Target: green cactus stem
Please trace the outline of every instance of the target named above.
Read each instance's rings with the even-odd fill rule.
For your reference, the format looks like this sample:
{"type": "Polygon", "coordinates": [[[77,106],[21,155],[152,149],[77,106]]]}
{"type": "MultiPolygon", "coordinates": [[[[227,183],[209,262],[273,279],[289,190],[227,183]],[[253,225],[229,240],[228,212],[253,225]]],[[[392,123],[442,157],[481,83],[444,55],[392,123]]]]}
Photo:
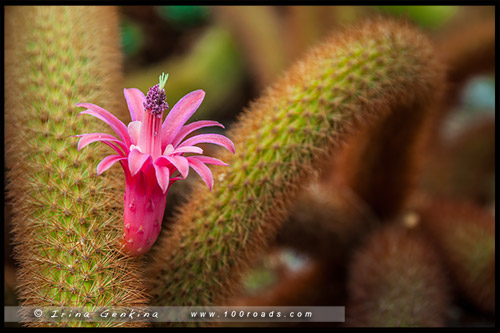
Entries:
{"type": "MultiPolygon", "coordinates": [[[[103,131],[106,127],[99,122],[76,118],[79,110],[74,104],[84,101],[95,101],[109,109],[115,110],[121,97],[121,58],[118,41],[118,17],[115,7],[6,7],[6,154],[8,193],[13,211],[13,229],[16,258],[19,264],[18,279],[18,294],[21,305],[86,307],[103,306],[132,306],[145,305],[147,301],[138,262],[120,253],[115,242],[121,234],[122,214],[122,190],[123,178],[111,173],[96,177],[95,162],[104,157],[107,152],[99,147],[88,147],[85,151],[77,152],[77,139],[70,136],[77,134],[103,131]]],[[[123,326],[144,324],[115,321],[96,323],[74,322],[30,322],[27,326],[123,326]]]]}
{"type": "Polygon", "coordinates": [[[384,226],[381,230],[376,231],[359,250],[351,263],[348,279],[348,300],[346,306],[346,326],[358,327],[432,327],[445,325],[446,313],[450,301],[447,279],[438,256],[433,248],[417,230],[398,224],[384,226]]]}
{"type": "Polygon", "coordinates": [[[200,185],[194,188],[189,201],[182,205],[170,232],[164,234],[154,253],[150,272],[152,293],[155,297],[154,303],[165,305],[200,305],[223,304],[228,296],[238,289],[242,272],[264,251],[277,232],[302,188],[310,179],[315,169],[329,166],[324,164],[351,130],[359,124],[397,111],[412,115],[424,112],[442,87],[442,69],[433,50],[426,38],[409,26],[388,21],[371,21],[355,28],[334,35],[314,49],[301,61],[297,63],[242,115],[229,134],[235,144],[236,152],[234,156],[222,153],[217,156],[231,164],[226,168],[213,168],[216,185],[211,193],[200,185]]]}

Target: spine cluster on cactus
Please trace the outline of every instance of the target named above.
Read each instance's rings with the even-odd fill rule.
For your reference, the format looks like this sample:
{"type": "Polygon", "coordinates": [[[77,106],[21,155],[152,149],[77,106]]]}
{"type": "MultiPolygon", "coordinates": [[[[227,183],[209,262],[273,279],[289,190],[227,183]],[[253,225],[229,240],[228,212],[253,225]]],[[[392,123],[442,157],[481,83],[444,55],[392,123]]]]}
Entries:
{"type": "Polygon", "coordinates": [[[422,209],[421,218],[423,229],[432,239],[458,289],[465,297],[482,310],[491,313],[495,313],[495,219],[489,212],[474,204],[468,202],[438,200],[422,209]]]}
{"type": "Polygon", "coordinates": [[[441,265],[438,257],[433,248],[417,230],[396,224],[386,226],[374,233],[356,255],[351,264],[349,275],[348,293],[349,297],[346,307],[347,319],[346,326],[391,327],[422,327],[443,326],[449,301],[448,284],[445,273],[441,269],[441,265]]]}
{"type": "Polygon", "coordinates": [[[154,254],[154,262],[151,266],[151,291],[155,297],[155,304],[183,305],[220,304],[237,288],[243,269],[257,257],[274,237],[303,185],[316,168],[326,167],[324,163],[344,139],[353,126],[398,111],[413,119],[413,113],[424,113],[442,86],[442,69],[427,38],[407,25],[386,21],[373,21],[347,31],[336,34],[314,49],[301,61],[296,64],[245,112],[229,134],[235,144],[237,154],[233,156],[223,153],[217,156],[231,164],[227,169],[213,168],[214,178],[219,180],[211,193],[199,185],[194,188],[192,198],[182,206],[171,231],[163,236],[154,254]]]}
{"type": "MultiPolygon", "coordinates": [[[[90,307],[99,306],[130,306],[145,305],[147,300],[138,263],[120,253],[115,242],[121,235],[121,189],[113,187],[124,180],[115,180],[112,174],[96,177],[95,160],[104,156],[105,149],[91,147],[82,153],[77,151],[77,139],[70,137],[76,133],[92,132],[104,129],[98,122],[75,118],[79,111],[75,104],[82,100],[96,100],[112,110],[118,106],[121,58],[118,41],[118,18],[116,9],[105,7],[36,7],[7,7],[6,18],[6,108],[5,114],[7,135],[6,152],[8,192],[14,212],[13,227],[16,258],[19,262],[18,287],[21,305],[90,307]]],[[[76,322],[29,323],[30,326],[45,325],[83,325],[93,323],[76,322]]],[[[94,323],[106,326],[126,325],[123,321],[94,323]]]]}

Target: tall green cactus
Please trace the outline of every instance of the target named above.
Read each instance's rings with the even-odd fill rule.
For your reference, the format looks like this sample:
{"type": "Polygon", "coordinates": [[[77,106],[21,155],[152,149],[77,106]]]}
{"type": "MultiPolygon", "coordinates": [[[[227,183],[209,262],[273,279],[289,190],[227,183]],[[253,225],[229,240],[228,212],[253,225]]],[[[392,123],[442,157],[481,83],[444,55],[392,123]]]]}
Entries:
{"type": "Polygon", "coordinates": [[[151,288],[156,304],[181,305],[198,305],[221,304],[238,286],[242,270],[255,259],[275,236],[277,230],[301,188],[316,168],[326,167],[324,162],[336,149],[355,125],[398,111],[409,115],[425,112],[442,85],[442,68],[426,38],[410,27],[402,24],[385,21],[375,21],[335,35],[314,49],[250,107],[229,134],[235,144],[236,150],[234,157],[223,153],[218,156],[229,163],[230,167],[213,169],[216,185],[211,193],[200,185],[195,188],[189,201],[181,207],[171,231],[164,235],[153,254],[154,262],[148,275],[152,277],[151,288]]]}
{"type": "MultiPolygon", "coordinates": [[[[16,257],[19,263],[18,282],[21,305],[52,306],[133,306],[145,304],[147,300],[139,272],[139,263],[119,253],[115,242],[121,232],[121,190],[113,187],[117,183],[110,174],[96,177],[95,162],[106,154],[99,147],[90,147],[84,151],[77,153],[77,138],[70,137],[75,134],[103,131],[105,127],[98,122],[75,118],[79,111],[75,103],[94,101],[108,108],[115,109],[120,98],[121,58],[118,41],[118,17],[115,9],[107,7],[36,7],[7,7],[6,16],[6,153],[8,189],[14,214],[13,226],[16,257]]],[[[58,325],[63,323],[33,323],[27,325],[58,325]]],[[[84,325],[84,322],[71,322],[66,325],[84,325]]],[[[101,325],[124,325],[117,321],[101,325]]]]}

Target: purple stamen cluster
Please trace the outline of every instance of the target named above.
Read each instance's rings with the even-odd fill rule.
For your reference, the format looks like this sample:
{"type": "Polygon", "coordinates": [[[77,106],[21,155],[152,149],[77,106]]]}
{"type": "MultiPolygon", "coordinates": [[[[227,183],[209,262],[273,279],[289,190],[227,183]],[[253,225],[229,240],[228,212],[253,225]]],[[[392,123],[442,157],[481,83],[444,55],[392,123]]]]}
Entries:
{"type": "Polygon", "coordinates": [[[153,114],[158,115],[162,113],[166,109],[168,109],[168,103],[164,100],[166,100],[166,94],[164,89],[159,90],[159,85],[157,84],[149,89],[144,104],[145,109],[150,111],[152,115],[153,114]]]}

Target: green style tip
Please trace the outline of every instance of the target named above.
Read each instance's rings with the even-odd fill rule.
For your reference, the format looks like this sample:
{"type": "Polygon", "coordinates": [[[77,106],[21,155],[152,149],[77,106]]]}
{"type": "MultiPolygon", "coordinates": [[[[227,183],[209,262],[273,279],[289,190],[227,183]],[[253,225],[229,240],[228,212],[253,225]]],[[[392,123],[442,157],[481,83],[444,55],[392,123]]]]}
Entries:
{"type": "Polygon", "coordinates": [[[162,73],[159,77],[159,90],[162,90],[164,87],[168,79],[168,74],[162,73]]]}

